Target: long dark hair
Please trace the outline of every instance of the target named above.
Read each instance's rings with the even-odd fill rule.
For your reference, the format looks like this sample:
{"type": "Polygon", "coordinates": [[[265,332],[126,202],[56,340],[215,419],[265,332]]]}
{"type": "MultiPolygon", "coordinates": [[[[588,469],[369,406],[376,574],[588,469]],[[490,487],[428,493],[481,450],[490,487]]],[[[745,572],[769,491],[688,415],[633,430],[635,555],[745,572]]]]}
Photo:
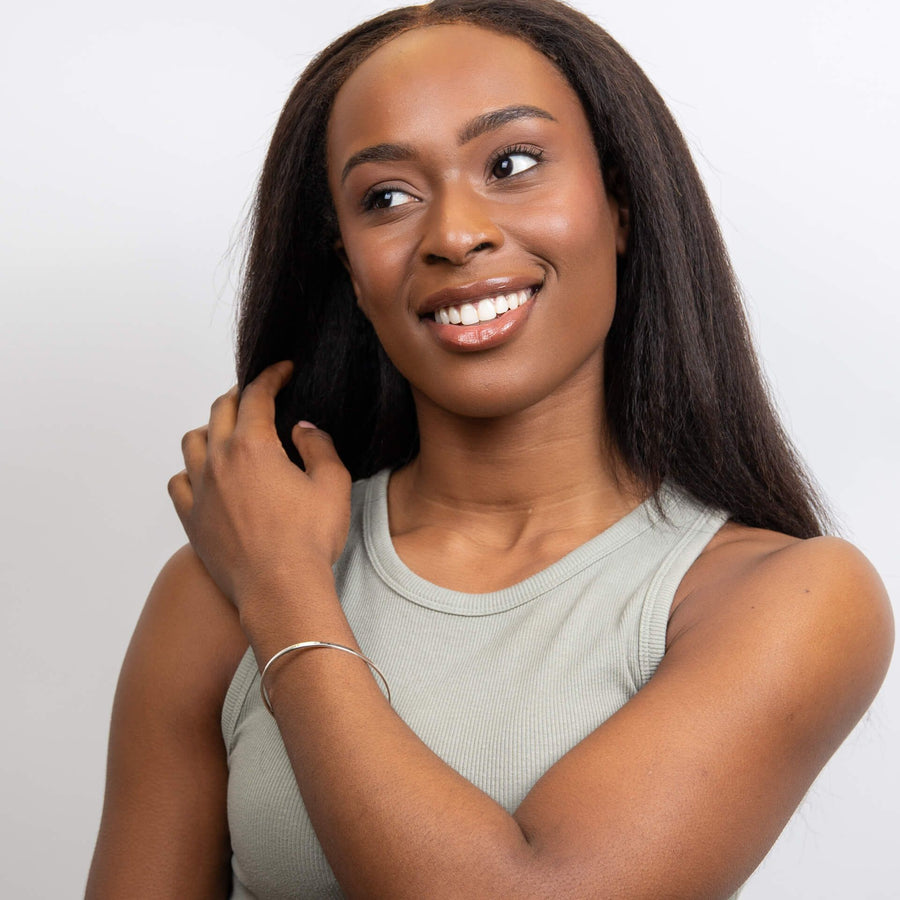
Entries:
{"type": "Polygon", "coordinates": [[[418,452],[418,430],[410,386],[391,363],[357,304],[347,275],[333,248],[338,232],[326,177],[325,133],[335,95],[350,73],[378,46],[409,28],[464,21],[521,38],[558,66],[580,98],[592,130],[607,185],[630,207],[629,246],[619,265],[616,311],[605,349],[605,390],[610,434],[626,466],[652,492],[665,480],[680,486],[702,502],[727,510],[737,522],[805,537],[820,534],[829,517],[773,410],[751,343],[738,288],[715,217],[688,148],[664,102],[638,66],[605,31],[581,13],[555,0],[436,0],[431,4],[393,10],[362,24],[335,41],[312,61],[291,93],[275,129],[256,197],[240,310],[237,345],[238,381],[244,385],[274,360],[294,359],[296,373],[278,400],[277,425],[287,452],[296,460],[289,429],[303,417],[329,432],[354,479],[408,463],[418,452]]]}

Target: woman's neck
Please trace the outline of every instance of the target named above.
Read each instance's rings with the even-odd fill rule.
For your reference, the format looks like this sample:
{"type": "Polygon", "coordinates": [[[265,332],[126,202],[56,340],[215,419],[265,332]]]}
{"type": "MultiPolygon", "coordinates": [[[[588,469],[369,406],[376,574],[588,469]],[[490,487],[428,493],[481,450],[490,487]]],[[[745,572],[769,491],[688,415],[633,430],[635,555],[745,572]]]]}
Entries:
{"type": "Polygon", "coordinates": [[[459,529],[498,549],[531,543],[536,537],[553,532],[595,534],[612,524],[641,502],[645,496],[612,451],[607,429],[602,392],[581,390],[564,397],[553,396],[525,410],[497,419],[472,419],[457,416],[416,395],[421,450],[415,460],[392,476],[389,497],[392,534],[405,533],[428,527],[459,529]]]}

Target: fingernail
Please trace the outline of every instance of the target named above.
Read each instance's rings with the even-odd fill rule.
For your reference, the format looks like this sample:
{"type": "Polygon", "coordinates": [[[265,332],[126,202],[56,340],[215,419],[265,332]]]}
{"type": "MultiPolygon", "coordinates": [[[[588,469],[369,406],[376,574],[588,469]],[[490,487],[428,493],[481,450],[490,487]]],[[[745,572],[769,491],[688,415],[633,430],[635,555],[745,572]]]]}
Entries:
{"type": "Polygon", "coordinates": [[[297,425],[302,428],[312,429],[316,429],[316,426],[311,422],[304,420],[302,420],[297,423],[297,425]]]}

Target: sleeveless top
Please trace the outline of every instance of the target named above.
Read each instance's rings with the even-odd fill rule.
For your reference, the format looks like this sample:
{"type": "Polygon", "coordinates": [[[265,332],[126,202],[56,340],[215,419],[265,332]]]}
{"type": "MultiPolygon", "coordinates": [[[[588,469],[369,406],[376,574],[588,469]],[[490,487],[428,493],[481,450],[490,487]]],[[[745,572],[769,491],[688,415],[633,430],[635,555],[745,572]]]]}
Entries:
{"type": "MultiPolygon", "coordinates": [[[[685,573],[728,516],[703,506],[669,485],[620,520],[549,567],[508,588],[483,594],[462,593],[432,584],[409,570],[395,553],[389,530],[387,502],[388,469],[352,485],[350,538],[334,569],[338,595],[361,650],[380,666],[391,686],[395,710],[437,755],[512,813],[549,766],[617,711],[650,679],[664,654],[670,604],[685,573]]],[[[223,702],[222,726],[229,766],[227,808],[231,839],[234,900],[343,897],[305,811],[277,725],[260,701],[258,668],[251,650],[246,651],[223,702]]]]}

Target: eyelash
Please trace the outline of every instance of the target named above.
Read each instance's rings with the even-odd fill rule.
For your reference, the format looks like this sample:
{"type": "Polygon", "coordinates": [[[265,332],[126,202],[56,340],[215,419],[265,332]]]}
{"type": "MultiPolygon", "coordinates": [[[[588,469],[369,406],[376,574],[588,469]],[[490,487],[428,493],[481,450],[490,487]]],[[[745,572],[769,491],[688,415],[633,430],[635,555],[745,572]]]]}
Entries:
{"type": "MultiPolygon", "coordinates": [[[[518,155],[525,155],[540,163],[544,154],[543,150],[533,145],[523,144],[516,144],[505,147],[491,155],[485,169],[490,174],[499,161],[507,157],[518,155]]],[[[389,186],[372,189],[366,192],[361,201],[361,208],[367,212],[376,211],[375,202],[379,197],[392,192],[408,193],[398,186],[389,186]]]]}
{"type": "Polygon", "coordinates": [[[410,193],[397,186],[388,186],[371,189],[365,193],[360,203],[362,210],[368,212],[380,211],[382,209],[375,206],[375,201],[382,196],[393,192],[410,193]]]}
{"type": "Polygon", "coordinates": [[[504,148],[498,151],[491,156],[487,165],[487,173],[492,173],[494,168],[498,162],[506,157],[517,155],[524,155],[529,157],[540,163],[544,154],[543,150],[533,145],[525,144],[515,144],[504,148]]]}

